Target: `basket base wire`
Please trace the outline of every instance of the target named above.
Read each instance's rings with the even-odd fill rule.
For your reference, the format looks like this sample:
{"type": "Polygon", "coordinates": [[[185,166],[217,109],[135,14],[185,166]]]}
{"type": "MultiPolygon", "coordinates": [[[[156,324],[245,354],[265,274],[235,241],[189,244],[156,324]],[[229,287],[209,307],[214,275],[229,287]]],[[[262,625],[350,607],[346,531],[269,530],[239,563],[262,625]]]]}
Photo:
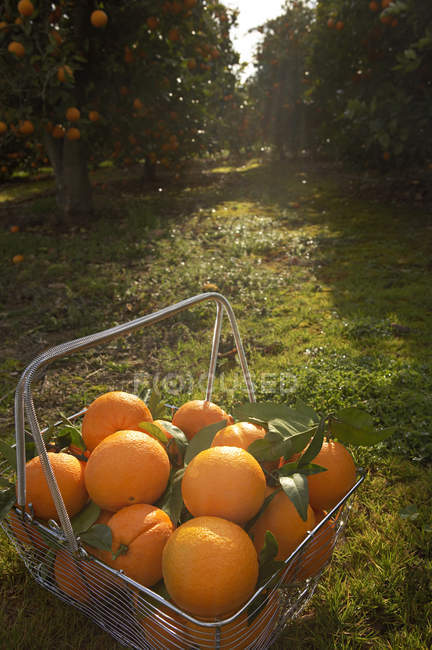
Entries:
{"type": "Polygon", "coordinates": [[[333,517],[334,533],[329,541],[326,525],[321,525],[288,561],[282,575],[257,598],[253,597],[248,605],[230,618],[209,624],[184,614],[167,602],[166,606],[149,596],[148,590],[107,566],[92,556],[75,554],[66,545],[61,529],[46,526],[15,508],[2,525],[34,579],[64,602],[76,607],[122,644],[139,650],[143,648],[166,650],[170,648],[219,648],[224,649],[247,648],[262,650],[269,648],[307,604],[315,591],[320,575],[330,560],[333,549],[346,524],[351,506],[343,503],[333,517]],[[309,564],[317,560],[323,563],[317,574],[305,578],[309,564]]]}

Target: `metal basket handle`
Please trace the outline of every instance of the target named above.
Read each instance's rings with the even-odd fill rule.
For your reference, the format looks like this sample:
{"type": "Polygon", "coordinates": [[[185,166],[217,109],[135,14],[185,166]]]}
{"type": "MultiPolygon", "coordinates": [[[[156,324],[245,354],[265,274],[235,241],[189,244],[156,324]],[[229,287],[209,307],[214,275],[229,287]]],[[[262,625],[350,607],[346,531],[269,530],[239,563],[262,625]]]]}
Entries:
{"type": "Polygon", "coordinates": [[[15,419],[17,470],[17,504],[22,507],[26,505],[25,454],[25,416],[26,416],[59,517],[67,542],[72,551],[76,551],[78,547],[69,516],[67,512],[48,458],[45,443],[42,436],[34,406],[31,388],[32,383],[37,377],[42,368],[52,362],[75,352],[90,348],[100,343],[108,342],[116,338],[130,333],[140,328],[163,320],[204,301],[213,301],[217,306],[207,383],[206,400],[211,399],[221,332],[223,312],[227,313],[229,319],[250,402],[255,402],[254,390],[235,316],[231,305],[223,295],[213,292],[200,294],[129,322],[68,342],[53,347],[38,355],[25,369],[17,386],[15,397],[15,419]]]}

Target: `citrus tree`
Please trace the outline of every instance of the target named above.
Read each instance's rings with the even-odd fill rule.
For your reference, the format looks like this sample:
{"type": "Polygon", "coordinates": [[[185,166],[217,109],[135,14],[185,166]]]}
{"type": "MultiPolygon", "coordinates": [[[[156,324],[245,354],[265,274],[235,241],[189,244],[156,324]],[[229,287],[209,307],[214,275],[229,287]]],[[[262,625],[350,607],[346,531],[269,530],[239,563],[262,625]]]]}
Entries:
{"type": "Polygon", "coordinates": [[[323,148],[331,147],[337,155],[367,165],[399,166],[418,165],[431,160],[432,111],[432,3],[428,0],[364,0],[354,3],[349,0],[322,0],[317,3],[317,19],[314,26],[314,41],[310,65],[313,79],[312,98],[321,110],[320,135],[323,148]]]}
{"type": "Polygon", "coordinates": [[[0,174],[7,177],[17,166],[31,169],[49,161],[55,172],[58,205],[64,218],[71,219],[92,213],[92,196],[88,173],[89,160],[94,165],[108,158],[125,166],[144,160],[151,176],[157,167],[177,167],[183,159],[202,154],[215,147],[212,126],[222,115],[220,99],[233,82],[233,68],[239,59],[232,47],[229,30],[237,15],[219,3],[207,3],[200,0],[176,0],[172,2],[157,0],[108,0],[102,3],[91,0],[51,2],[47,0],[4,0],[0,15],[0,174]]]}
{"type": "Polygon", "coordinates": [[[256,72],[248,84],[251,103],[254,108],[255,119],[259,120],[259,130],[263,142],[274,147],[282,158],[288,152],[295,154],[306,145],[307,114],[309,110],[308,101],[304,94],[309,80],[309,72],[307,68],[307,59],[311,42],[311,27],[313,19],[313,10],[305,4],[289,0],[284,6],[282,15],[265,23],[256,29],[263,37],[256,51],[256,72]]]}

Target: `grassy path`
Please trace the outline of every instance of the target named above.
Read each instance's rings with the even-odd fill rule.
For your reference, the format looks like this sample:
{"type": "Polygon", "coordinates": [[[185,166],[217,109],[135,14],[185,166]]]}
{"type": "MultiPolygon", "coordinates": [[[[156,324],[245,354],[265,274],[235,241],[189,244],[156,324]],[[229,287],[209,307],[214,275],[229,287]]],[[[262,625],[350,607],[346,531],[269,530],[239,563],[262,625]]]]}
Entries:
{"type": "MultiPolygon", "coordinates": [[[[373,195],[358,195],[357,180],[303,164],[265,165],[253,161],[238,167],[221,167],[190,175],[185,182],[166,184],[144,191],[135,180],[114,180],[95,197],[100,217],[93,225],[56,231],[42,218],[53,209],[52,198],[42,198],[20,207],[21,230],[11,234],[14,212],[0,216],[5,221],[0,236],[2,285],[1,306],[0,424],[3,437],[12,439],[13,390],[21,371],[34,356],[47,346],[122,322],[208,289],[218,289],[231,301],[238,319],[259,398],[291,402],[296,395],[323,412],[346,406],[361,406],[373,415],[378,425],[397,427],[392,441],[370,452],[356,451],[358,463],[368,468],[368,478],[355,499],[344,546],[340,546],[311,603],[297,622],[288,628],[276,648],[429,648],[432,643],[431,490],[431,297],[430,293],[432,222],[426,209],[375,200],[373,195]],[[14,266],[10,259],[16,254],[24,254],[24,262],[14,266]]],[[[73,412],[106,389],[131,390],[156,383],[167,399],[179,403],[187,396],[202,396],[208,361],[213,311],[204,305],[167,323],[124,340],[55,364],[38,387],[36,396],[42,422],[53,420],[59,410],[73,412]]],[[[107,635],[36,586],[26,574],[19,560],[3,539],[1,548],[2,600],[0,646],[11,648],[118,648],[107,635]]],[[[214,400],[229,408],[245,396],[229,330],[224,328],[214,400]]]]}

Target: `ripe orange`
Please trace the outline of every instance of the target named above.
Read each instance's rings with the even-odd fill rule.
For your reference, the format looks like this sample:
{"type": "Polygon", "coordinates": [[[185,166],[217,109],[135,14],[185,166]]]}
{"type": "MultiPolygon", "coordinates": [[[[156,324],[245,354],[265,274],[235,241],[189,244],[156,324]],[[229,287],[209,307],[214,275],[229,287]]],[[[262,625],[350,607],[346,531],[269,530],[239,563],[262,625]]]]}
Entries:
{"type": "Polygon", "coordinates": [[[103,597],[108,588],[113,585],[116,581],[109,572],[102,567],[98,566],[91,560],[81,559],[77,559],[66,549],[58,549],[54,564],[54,576],[58,587],[67,595],[81,603],[86,603],[92,598],[103,597]]]}
{"type": "Polygon", "coordinates": [[[20,229],[18,225],[12,225],[10,228],[10,232],[13,233],[19,232],[19,228],[20,229]]]}
{"type": "Polygon", "coordinates": [[[149,435],[140,431],[122,430],[107,436],[93,451],[86,464],[85,481],[88,492],[93,501],[103,509],[114,511],[119,510],[125,506],[140,503],[153,504],[162,494],[165,490],[167,485],[170,471],[170,465],[168,456],[162,445],[149,435]]]}
{"type": "Polygon", "coordinates": [[[25,49],[23,45],[19,42],[15,41],[12,41],[8,46],[8,51],[13,54],[15,54],[18,58],[22,58],[25,54],[25,49]]]}
{"type": "Polygon", "coordinates": [[[65,129],[62,125],[58,124],[53,127],[51,134],[54,139],[60,139],[64,137],[65,133],[65,129]]]}
{"type": "Polygon", "coordinates": [[[355,483],[356,479],[356,468],[352,457],[349,451],[340,442],[324,440],[322,447],[317,456],[313,459],[313,463],[325,467],[327,471],[308,476],[309,494],[310,505],[315,509],[329,510],[335,506],[355,483]]]}
{"type": "Polygon", "coordinates": [[[136,592],[133,592],[133,599],[136,618],[145,631],[147,643],[153,647],[165,650],[177,650],[180,648],[190,647],[184,645],[183,634],[184,636],[185,619],[174,611],[165,606],[158,603],[152,603],[148,604],[145,598],[136,592]],[[183,637],[176,634],[178,630],[183,637]],[[152,610],[156,607],[157,611],[152,610]]]}
{"type": "Polygon", "coordinates": [[[34,10],[34,6],[30,0],[20,0],[17,6],[18,10],[21,15],[22,16],[29,17],[33,14],[34,10]]]}
{"type": "Polygon", "coordinates": [[[24,121],[20,123],[19,128],[20,133],[24,135],[31,135],[34,131],[34,127],[33,123],[29,120],[24,120],[24,121]]]}
{"type": "Polygon", "coordinates": [[[334,19],[330,18],[329,18],[327,22],[328,29],[329,28],[333,28],[335,24],[335,23],[334,19]]]}
{"type": "Polygon", "coordinates": [[[126,551],[113,560],[111,554],[106,560],[109,565],[118,570],[123,570],[126,575],[144,586],[150,587],[162,579],[162,552],[175,527],[168,515],[157,507],[143,503],[134,504],[121,509],[110,518],[107,524],[111,529],[113,537],[112,550],[114,554],[124,545],[126,551]]]}
{"type": "Polygon", "coordinates": [[[13,255],[12,261],[14,264],[18,264],[23,262],[24,261],[24,257],[22,254],[18,254],[14,256],[13,255]]]}
{"type": "Polygon", "coordinates": [[[91,110],[88,115],[90,121],[95,122],[99,120],[100,116],[98,112],[99,111],[91,110]]]}
{"type": "Polygon", "coordinates": [[[6,132],[7,130],[7,124],[5,122],[1,121],[0,122],[0,134],[2,134],[6,132]]]}
{"type": "MultiPolygon", "coordinates": [[[[84,472],[79,460],[70,454],[48,452],[48,457],[68,514],[71,518],[82,509],[87,502],[88,498],[84,483],[84,472]]],[[[26,492],[27,506],[31,502],[36,516],[46,520],[51,519],[58,520],[57,511],[38,455],[26,463],[26,478],[27,488],[26,492]]]]}
{"type": "Polygon", "coordinates": [[[344,24],[343,21],[340,20],[336,22],[335,27],[338,31],[340,31],[344,28],[344,24]]]}
{"type": "Polygon", "coordinates": [[[165,585],[170,596],[177,606],[199,617],[217,617],[236,610],[252,596],[258,576],[258,563],[257,554],[251,540],[245,531],[237,525],[219,517],[196,517],[179,526],[172,534],[165,545],[162,560],[162,568],[165,585]]]}
{"type": "Polygon", "coordinates": [[[65,82],[66,80],[70,81],[73,80],[73,70],[67,65],[58,68],[57,73],[57,77],[60,82],[65,82]]]}
{"type": "Polygon", "coordinates": [[[174,27],[168,31],[167,37],[172,43],[177,42],[180,38],[180,34],[178,29],[174,27]]]}
{"type": "Polygon", "coordinates": [[[11,529],[18,541],[23,544],[34,547],[38,550],[46,550],[48,547],[37,527],[19,516],[13,508],[8,514],[8,518],[11,529]]]}
{"type": "Polygon", "coordinates": [[[369,4],[369,9],[374,12],[375,12],[379,10],[379,6],[377,2],[374,0],[372,0],[369,4]]]}
{"type": "Polygon", "coordinates": [[[78,128],[74,127],[70,127],[66,132],[66,138],[71,141],[75,141],[80,139],[81,135],[80,131],[78,128]]]}
{"type": "Polygon", "coordinates": [[[159,19],[157,17],[151,16],[147,18],[147,25],[150,30],[155,30],[157,27],[159,23],[159,19]]]}
{"type": "Polygon", "coordinates": [[[231,446],[240,447],[246,450],[253,441],[264,437],[266,432],[264,428],[249,422],[239,422],[227,426],[216,433],[211,445],[212,447],[219,446],[231,446]]]}
{"type": "Polygon", "coordinates": [[[140,99],[139,98],[135,98],[133,102],[133,106],[136,110],[140,110],[143,106],[143,105],[140,99]]]}
{"type": "Polygon", "coordinates": [[[212,402],[201,400],[192,400],[182,405],[175,413],[171,422],[183,431],[189,440],[201,429],[208,425],[218,422],[225,419],[229,425],[232,421],[232,418],[226,414],[224,410],[212,402]]]}
{"type": "MultiPolygon", "coordinates": [[[[314,536],[312,540],[309,542],[304,554],[300,560],[300,567],[295,576],[296,580],[304,580],[317,574],[330,559],[332,555],[336,533],[336,528],[337,520],[331,517],[314,536]]],[[[328,514],[322,510],[315,510],[316,525],[328,514]]]]}
{"type": "Polygon", "coordinates": [[[93,11],[90,17],[90,21],[93,26],[97,28],[102,28],[106,26],[108,21],[108,17],[105,11],[101,10],[97,10],[93,11]]]}
{"type": "Polygon", "coordinates": [[[107,436],[117,431],[126,429],[139,430],[139,424],[144,421],[149,422],[153,420],[152,416],[148,408],[142,400],[136,395],[120,391],[113,391],[104,394],[95,399],[89,406],[87,411],[84,416],[82,424],[82,434],[86,447],[91,451],[107,436]]]}
{"type": "Polygon", "coordinates": [[[266,487],[266,482],[264,473],[256,459],[245,450],[237,447],[213,447],[202,451],[194,457],[187,467],[184,474],[181,487],[183,499],[186,507],[192,515],[196,517],[206,515],[222,517],[241,525],[246,524],[258,511],[263,504],[266,487]]]}
{"type": "Polygon", "coordinates": [[[75,122],[79,120],[81,114],[78,108],[74,107],[69,107],[66,111],[66,118],[68,121],[75,122]]]}
{"type": "MultiPolygon", "coordinates": [[[[304,538],[308,531],[312,530],[315,525],[315,513],[309,505],[307,515],[307,520],[303,521],[289,497],[281,490],[272,500],[260,516],[251,529],[251,533],[255,547],[259,554],[264,545],[266,531],[270,531],[275,536],[279,547],[276,559],[283,560],[287,558],[304,538]]],[[[272,491],[270,488],[267,493],[272,491]]]]}
{"type": "MultiPolygon", "coordinates": [[[[240,614],[235,620],[220,627],[220,647],[226,649],[235,648],[241,650],[246,650],[255,644],[261,645],[264,637],[269,636],[269,629],[274,629],[278,612],[278,606],[276,597],[272,596],[268,602],[264,605],[259,613],[250,622],[246,611],[240,614]]],[[[188,628],[190,631],[190,645],[194,647],[216,647],[216,628],[211,628],[187,621],[188,628]]],[[[207,622],[212,622],[216,619],[201,619],[207,622]]],[[[229,617],[229,614],[223,617],[225,618],[229,617]]]]}

